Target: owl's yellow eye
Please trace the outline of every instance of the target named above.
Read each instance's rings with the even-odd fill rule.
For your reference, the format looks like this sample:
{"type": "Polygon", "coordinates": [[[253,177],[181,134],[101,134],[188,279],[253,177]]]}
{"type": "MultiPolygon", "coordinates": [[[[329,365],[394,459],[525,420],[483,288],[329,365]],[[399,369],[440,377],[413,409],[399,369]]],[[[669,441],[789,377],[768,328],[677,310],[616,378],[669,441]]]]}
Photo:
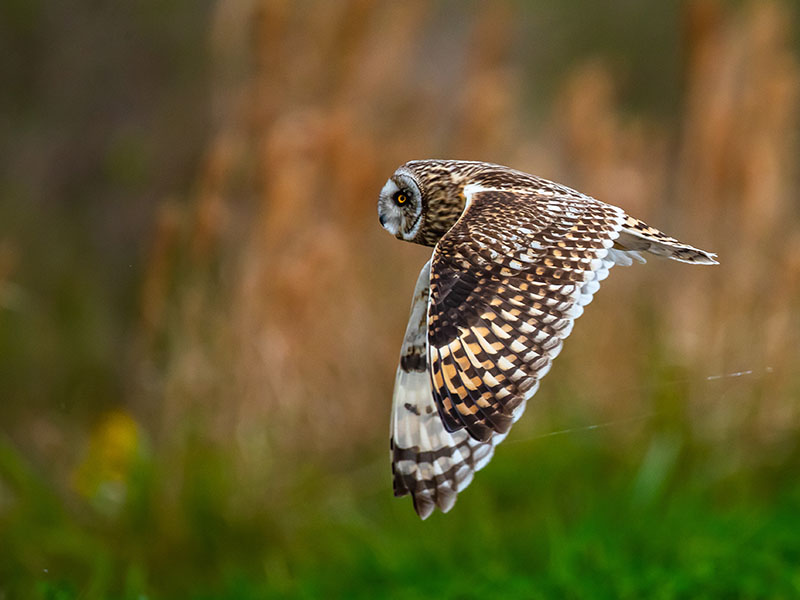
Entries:
{"type": "Polygon", "coordinates": [[[404,193],[400,191],[399,191],[394,194],[393,199],[396,204],[401,206],[405,204],[408,200],[408,196],[404,193]]]}

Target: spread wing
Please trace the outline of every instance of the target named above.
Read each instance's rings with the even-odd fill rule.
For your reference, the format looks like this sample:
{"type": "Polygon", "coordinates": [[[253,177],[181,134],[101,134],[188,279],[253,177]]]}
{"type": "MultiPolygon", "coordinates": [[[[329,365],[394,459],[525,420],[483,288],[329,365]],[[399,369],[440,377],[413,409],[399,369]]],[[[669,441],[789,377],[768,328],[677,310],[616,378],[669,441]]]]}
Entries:
{"type": "Polygon", "coordinates": [[[495,445],[506,437],[498,433],[485,442],[475,440],[464,430],[450,432],[445,429],[434,402],[427,362],[427,312],[429,296],[430,262],[421,269],[415,290],[410,317],[401,352],[394,390],[391,424],[391,441],[393,484],[395,497],[411,494],[416,512],[425,520],[437,506],[445,513],[454,505],[457,493],[469,485],[475,472],[487,464],[493,455],[495,445]]]}
{"type": "Polygon", "coordinates": [[[579,317],[615,261],[630,263],[630,258],[612,247],[627,217],[620,209],[565,189],[489,190],[468,186],[466,208],[457,223],[438,241],[431,260],[428,314],[428,360],[434,400],[445,429],[453,434],[467,432],[473,440],[495,443],[497,434],[505,434],[532,397],[572,329],[574,320],[579,317]]]}

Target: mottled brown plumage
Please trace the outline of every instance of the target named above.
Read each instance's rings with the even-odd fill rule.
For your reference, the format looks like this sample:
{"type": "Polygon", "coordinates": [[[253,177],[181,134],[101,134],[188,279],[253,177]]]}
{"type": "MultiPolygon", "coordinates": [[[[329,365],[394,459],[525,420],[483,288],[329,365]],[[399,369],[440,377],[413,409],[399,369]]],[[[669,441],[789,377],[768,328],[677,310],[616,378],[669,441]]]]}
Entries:
{"type": "Polygon", "coordinates": [[[420,272],[398,370],[393,403],[392,440],[395,495],[412,494],[417,512],[425,519],[436,506],[446,512],[477,470],[487,463],[497,445],[520,416],[581,313],[613,265],[644,261],[639,250],[690,263],[715,264],[714,255],[681,243],[614,207],[552,182],[502,166],[476,162],[426,160],[410,162],[398,169],[382,190],[378,205],[381,224],[400,239],[434,247],[432,258],[420,272]]]}

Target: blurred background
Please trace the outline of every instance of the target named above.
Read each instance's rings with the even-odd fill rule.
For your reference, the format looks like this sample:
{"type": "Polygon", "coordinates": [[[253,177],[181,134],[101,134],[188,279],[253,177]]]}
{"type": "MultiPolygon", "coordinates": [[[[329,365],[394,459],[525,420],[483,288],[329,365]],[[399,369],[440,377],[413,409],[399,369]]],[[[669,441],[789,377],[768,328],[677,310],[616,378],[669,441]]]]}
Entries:
{"type": "Polygon", "coordinates": [[[800,597],[800,53],[800,8],[794,0],[656,0],[439,2],[242,0],[67,4],[12,0],[0,6],[0,584],[0,598],[267,598],[271,597],[782,598],[800,597]],[[615,269],[575,330],[526,415],[450,513],[419,522],[408,499],[392,498],[388,453],[390,394],[414,281],[430,250],[398,242],[376,223],[376,194],[394,169],[407,160],[430,157],[490,160],[553,179],[614,204],[689,243],[719,253],[721,266],[703,269],[652,258],[645,266],[615,269]]]}

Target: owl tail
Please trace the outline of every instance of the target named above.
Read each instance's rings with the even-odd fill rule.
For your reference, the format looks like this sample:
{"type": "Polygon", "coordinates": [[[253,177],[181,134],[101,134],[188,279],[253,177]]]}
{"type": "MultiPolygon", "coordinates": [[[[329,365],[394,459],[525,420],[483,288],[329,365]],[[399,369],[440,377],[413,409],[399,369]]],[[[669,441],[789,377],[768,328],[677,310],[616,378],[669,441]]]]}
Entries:
{"type": "Polygon", "coordinates": [[[669,236],[639,220],[629,216],[619,236],[615,241],[615,248],[632,255],[636,258],[643,261],[642,257],[637,253],[645,252],[683,262],[695,264],[718,264],[717,255],[680,242],[676,239],[669,236]]]}

